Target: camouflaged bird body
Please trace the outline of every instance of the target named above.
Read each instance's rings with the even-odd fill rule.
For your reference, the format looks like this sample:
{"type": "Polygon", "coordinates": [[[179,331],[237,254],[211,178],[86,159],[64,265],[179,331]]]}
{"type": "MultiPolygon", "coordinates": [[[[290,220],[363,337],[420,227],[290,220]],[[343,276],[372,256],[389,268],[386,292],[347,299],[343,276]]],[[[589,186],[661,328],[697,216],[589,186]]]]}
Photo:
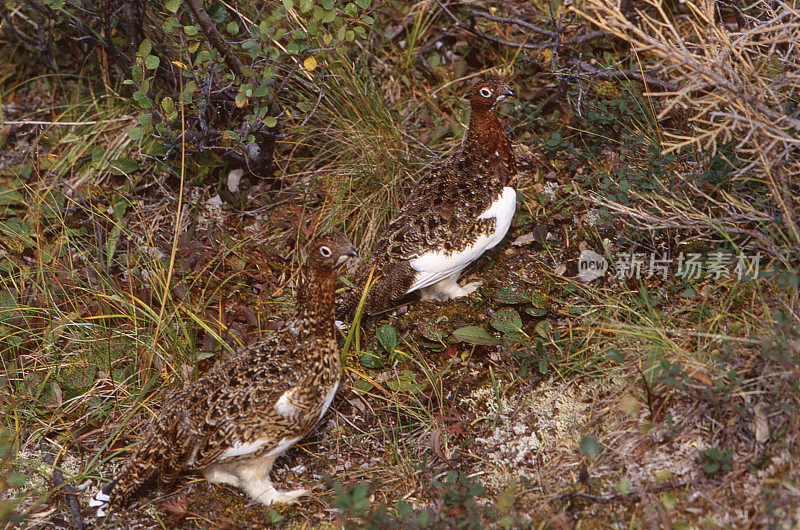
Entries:
{"type": "MultiPolygon", "coordinates": [[[[306,491],[280,493],[273,488],[268,476],[275,458],[308,433],[322,417],[331,403],[339,384],[341,373],[337,335],[333,324],[335,267],[314,266],[316,259],[312,256],[308,280],[298,290],[298,308],[295,314],[273,335],[244,348],[235,356],[216,366],[190,386],[171,397],[145,436],[143,442],[123,467],[115,480],[102,489],[92,501],[102,516],[106,507],[113,509],[128,502],[137,489],[157,472],[162,485],[169,484],[184,470],[201,470],[209,481],[227,483],[241,488],[261,503],[289,502],[306,491]]],[[[355,253],[348,241],[344,260],[355,253]]]]}
{"type": "MultiPolygon", "coordinates": [[[[356,284],[359,288],[345,295],[339,302],[337,313],[339,317],[350,316],[358,304],[368,274],[374,268],[374,282],[368,295],[365,309],[367,313],[381,309],[413,290],[421,274],[413,268],[414,260],[432,252],[448,255],[457,254],[474,245],[480,237],[494,235],[497,228],[497,219],[492,217],[481,218],[484,213],[503,196],[516,173],[516,168],[510,140],[503,131],[496,114],[496,101],[487,106],[477,94],[481,86],[480,82],[475,86],[471,99],[472,111],[467,138],[462,148],[442,164],[436,166],[416,183],[405,203],[377,242],[372,258],[358,270],[356,284]]],[[[499,78],[490,78],[482,83],[491,85],[496,92],[509,89],[499,78]]]]}

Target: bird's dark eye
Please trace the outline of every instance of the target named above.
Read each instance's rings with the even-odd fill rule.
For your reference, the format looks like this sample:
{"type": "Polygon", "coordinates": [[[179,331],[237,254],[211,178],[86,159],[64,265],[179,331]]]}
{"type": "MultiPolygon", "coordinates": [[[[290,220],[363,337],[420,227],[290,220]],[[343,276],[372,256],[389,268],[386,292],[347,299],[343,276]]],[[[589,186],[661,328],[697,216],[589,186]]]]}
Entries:
{"type": "Polygon", "coordinates": [[[322,246],[319,250],[323,257],[330,257],[332,254],[331,250],[326,246],[322,246]]]}
{"type": "Polygon", "coordinates": [[[491,96],[492,95],[492,91],[490,88],[484,87],[479,90],[479,94],[483,97],[487,98],[491,96]]]}

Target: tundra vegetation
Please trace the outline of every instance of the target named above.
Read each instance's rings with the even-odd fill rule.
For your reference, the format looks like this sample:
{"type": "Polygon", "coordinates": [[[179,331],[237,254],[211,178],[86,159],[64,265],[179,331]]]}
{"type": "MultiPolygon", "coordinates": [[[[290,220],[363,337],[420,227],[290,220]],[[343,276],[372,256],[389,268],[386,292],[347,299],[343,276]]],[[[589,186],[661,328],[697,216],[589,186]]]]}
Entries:
{"type": "Polygon", "coordinates": [[[791,527],[800,521],[800,433],[798,429],[800,338],[800,108],[800,7],[796,0],[453,1],[215,0],[4,0],[0,18],[0,445],[0,524],[27,528],[127,524],[138,527],[344,526],[377,528],[566,526],[791,527]],[[426,167],[458,149],[469,117],[465,96],[475,78],[490,73],[504,77],[517,93],[500,111],[519,163],[517,214],[506,240],[464,272],[485,284],[471,296],[444,304],[412,302],[401,310],[364,320],[344,336],[344,384],[317,430],[275,463],[274,482],[314,490],[300,505],[256,507],[235,490],[188,476],[169,491],[147,490],[139,503],[100,523],[87,508],[88,493],[111,477],[165,397],[248,343],[273,331],[293,306],[294,282],[309,235],[331,227],[343,229],[365,255],[426,167]],[[586,274],[587,255],[605,274],[586,274]]]}

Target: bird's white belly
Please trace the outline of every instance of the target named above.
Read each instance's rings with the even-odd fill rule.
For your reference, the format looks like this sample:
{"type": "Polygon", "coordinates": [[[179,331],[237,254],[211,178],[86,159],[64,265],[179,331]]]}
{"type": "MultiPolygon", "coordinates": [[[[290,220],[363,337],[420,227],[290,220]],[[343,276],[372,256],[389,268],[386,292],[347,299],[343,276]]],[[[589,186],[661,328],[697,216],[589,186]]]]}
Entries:
{"type": "MultiPolygon", "coordinates": [[[[264,445],[273,441],[272,439],[266,438],[256,440],[252,442],[246,443],[237,442],[220,456],[221,459],[231,458],[255,453],[264,445]]],[[[292,438],[283,438],[278,443],[265,457],[280,455],[302,438],[300,437],[294,437],[292,438]]]]}
{"type": "Polygon", "coordinates": [[[413,284],[406,292],[410,292],[427,287],[452,276],[458,276],[464,268],[479,257],[486,251],[496,246],[503,238],[509,229],[516,207],[516,191],[510,187],[505,187],[496,201],[480,215],[477,219],[496,219],[495,230],[490,234],[482,235],[471,245],[460,252],[450,253],[435,251],[426,253],[409,262],[410,266],[418,273],[413,284]]]}

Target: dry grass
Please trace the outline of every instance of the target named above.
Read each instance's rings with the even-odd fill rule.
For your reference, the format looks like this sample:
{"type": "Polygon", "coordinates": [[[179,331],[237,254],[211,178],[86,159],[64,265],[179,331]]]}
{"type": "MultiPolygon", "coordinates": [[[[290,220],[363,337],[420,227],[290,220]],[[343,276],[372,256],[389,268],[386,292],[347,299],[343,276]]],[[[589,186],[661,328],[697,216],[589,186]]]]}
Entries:
{"type": "MultiPolygon", "coordinates": [[[[685,11],[668,9],[659,2],[646,2],[635,17],[622,13],[618,6],[603,1],[590,1],[582,15],[598,27],[629,44],[640,66],[655,61],[668,78],[681,88],[675,93],[651,93],[650,97],[664,99],[658,114],[659,120],[678,113],[685,113],[692,126],[690,130],[664,131],[664,152],[671,152],[692,148],[714,155],[722,145],[732,145],[737,155],[739,177],[765,184],[771,195],[772,206],[782,218],[783,232],[772,235],[778,248],[800,243],[796,206],[797,182],[790,176],[800,174],[797,102],[800,81],[796,74],[800,66],[796,48],[800,32],[797,22],[797,5],[793,2],[754,2],[743,10],[735,6],[726,11],[715,1],[687,2],[685,11]]],[[[736,196],[721,199],[730,210],[741,210],[741,202],[736,196]]],[[[787,257],[786,265],[796,259],[787,257]]]]}

